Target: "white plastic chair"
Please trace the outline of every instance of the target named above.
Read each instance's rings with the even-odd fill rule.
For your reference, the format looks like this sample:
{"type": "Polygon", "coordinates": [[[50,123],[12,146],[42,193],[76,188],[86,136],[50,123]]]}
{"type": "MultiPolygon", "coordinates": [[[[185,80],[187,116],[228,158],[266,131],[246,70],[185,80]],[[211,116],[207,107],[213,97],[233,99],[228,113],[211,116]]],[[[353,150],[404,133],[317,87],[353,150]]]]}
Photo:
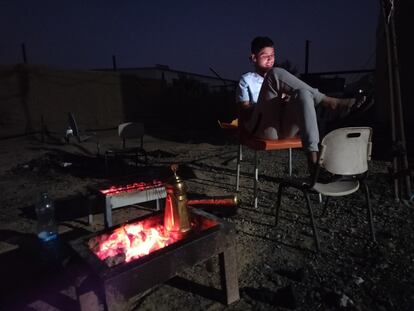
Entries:
{"type": "Polygon", "coordinates": [[[368,221],[372,239],[375,243],[375,237],[370,199],[368,186],[364,181],[368,171],[368,162],[371,158],[372,138],[372,129],[368,127],[348,127],[334,130],[326,135],[322,141],[316,170],[310,182],[303,181],[296,179],[284,179],[279,186],[276,210],[275,224],[277,227],[278,221],[283,189],[291,187],[301,190],[303,193],[307,204],[317,250],[320,251],[320,245],[309,195],[312,193],[321,194],[327,197],[323,213],[325,212],[329,201],[329,197],[337,197],[346,196],[356,192],[362,186],[365,195],[368,221]],[[320,170],[322,168],[334,175],[339,175],[327,182],[321,181],[320,170]]]}
{"type": "Polygon", "coordinates": [[[136,165],[138,165],[138,159],[139,155],[143,155],[145,160],[145,164],[147,164],[147,154],[143,146],[143,140],[145,132],[144,124],[137,122],[127,122],[118,125],[118,134],[122,141],[122,148],[114,148],[106,150],[105,155],[105,165],[106,175],[109,171],[108,156],[133,156],[136,165]],[[134,146],[127,146],[127,140],[134,140],[139,142],[139,145],[135,144],[134,146]]]}

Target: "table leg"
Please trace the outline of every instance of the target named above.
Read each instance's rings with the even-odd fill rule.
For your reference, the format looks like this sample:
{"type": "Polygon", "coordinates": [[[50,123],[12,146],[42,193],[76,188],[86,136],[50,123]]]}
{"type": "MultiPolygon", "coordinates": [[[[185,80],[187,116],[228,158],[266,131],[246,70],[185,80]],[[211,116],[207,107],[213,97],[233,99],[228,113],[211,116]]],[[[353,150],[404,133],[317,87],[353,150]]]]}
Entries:
{"type": "Polygon", "coordinates": [[[112,226],[112,206],[109,200],[107,198],[105,201],[105,227],[108,228],[112,226]]]}
{"type": "Polygon", "coordinates": [[[231,246],[233,247],[228,248],[223,252],[219,254],[220,272],[221,284],[222,288],[225,292],[226,305],[228,305],[240,299],[238,282],[237,269],[237,257],[236,250],[235,246],[231,246]]]}

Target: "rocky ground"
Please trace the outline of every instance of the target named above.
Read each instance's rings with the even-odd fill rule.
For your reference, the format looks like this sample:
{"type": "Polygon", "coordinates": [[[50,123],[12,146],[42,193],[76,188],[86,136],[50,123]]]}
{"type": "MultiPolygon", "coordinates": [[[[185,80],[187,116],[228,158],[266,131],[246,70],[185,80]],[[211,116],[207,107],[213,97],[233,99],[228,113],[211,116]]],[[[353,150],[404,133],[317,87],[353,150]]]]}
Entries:
{"type": "MultiPolygon", "coordinates": [[[[322,252],[316,253],[306,209],[300,193],[292,190],[284,197],[279,227],[274,227],[273,205],[277,186],[276,177],[286,175],[287,152],[261,152],[260,157],[259,209],[252,208],[252,153],[246,149],[241,181],[240,204],[235,213],[228,209],[218,208],[212,212],[234,225],[237,233],[237,260],[240,294],[240,300],[228,306],[197,292],[191,287],[183,288],[173,283],[163,284],[130,300],[124,309],[137,310],[414,310],[414,209],[394,201],[388,172],[389,162],[375,160],[371,162],[368,184],[371,190],[377,243],[371,242],[362,192],[332,201],[325,215],[321,215],[321,208],[315,208],[317,225],[320,233],[322,252]]],[[[133,180],[139,180],[143,176],[164,179],[170,175],[169,169],[170,163],[179,163],[181,175],[186,180],[190,197],[234,195],[236,146],[228,139],[224,140],[204,133],[185,133],[181,135],[168,131],[149,132],[145,139],[145,148],[148,152],[149,162],[146,167],[140,164],[138,168],[111,160],[109,175],[105,175],[103,157],[96,157],[95,137],[81,143],[64,144],[59,136],[47,136],[43,142],[39,135],[2,140],[0,147],[0,270],[2,277],[0,293],[0,310],[78,310],[75,285],[80,276],[88,271],[88,266],[71,251],[68,242],[75,239],[104,229],[102,207],[95,207],[93,224],[88,224],[88,204],[89,188],[106,182],[112,182],[128,175],[133,180]],[[41,261],[37,241],[34,205],[39,194],[46,189],[55,200],[60,237],[60,258],[55,264],[46,265],[41,261]]],[[[179,276],[196,283],[218,288],[218,260],[213,258],[182,272],[179,276]]],[[[114,211],[114,222],[119,223],[147,213],[153,205],[143,203],[143,209],[127,207],[114,211]]],[[[115,130],[97,132],[102,150],[120,144],[115,130]]],[[[300,150],[294,150],[294,175],[305,175],[304,156],[300,150]]]]}

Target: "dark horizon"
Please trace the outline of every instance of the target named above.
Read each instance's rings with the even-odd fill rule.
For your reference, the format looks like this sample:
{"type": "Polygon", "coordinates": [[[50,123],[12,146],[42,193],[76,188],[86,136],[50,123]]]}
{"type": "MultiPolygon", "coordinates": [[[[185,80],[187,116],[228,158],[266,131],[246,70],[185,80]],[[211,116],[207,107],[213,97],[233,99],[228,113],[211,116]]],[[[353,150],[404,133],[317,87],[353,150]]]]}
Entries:
{"type": "Polygon", "coordinates": [[[248,60],[250,42],[256,35],[268,35],[274,40],[276,47],[276,56],[278,63],[289,60],[300,72],[304,72],[306,39],[310,41],[309,72],[321,72],[372,69],[375,63],[376,31],[379,14],[379,2],[372,0],[362,2],[355,0],[346,2],[334,1],[327,3],[304,3],[297,1],[278,4],[261,1],[252,6],[250,2],[224,3],[217,1],[196,4],[190,1],[171,4],[163,1],[157,1],[146,4],[132,2],[116,3],[101,3],[73,1],[62,4],[49,1],[42,2],[42,6],[27,0],[20,0],[0,4],[0,34],[4,39],[0,54],[0,64],[23,63],[22,44],[26,46],[27,63],[71,69],[112,68],[114,54],[118,68],[141,67],[152,67],[158,64],[168,65],[171,69],[208,75],[212,74],[209,68],[213,68],[222,78],[235,79],[252,68],[248,60]]]}

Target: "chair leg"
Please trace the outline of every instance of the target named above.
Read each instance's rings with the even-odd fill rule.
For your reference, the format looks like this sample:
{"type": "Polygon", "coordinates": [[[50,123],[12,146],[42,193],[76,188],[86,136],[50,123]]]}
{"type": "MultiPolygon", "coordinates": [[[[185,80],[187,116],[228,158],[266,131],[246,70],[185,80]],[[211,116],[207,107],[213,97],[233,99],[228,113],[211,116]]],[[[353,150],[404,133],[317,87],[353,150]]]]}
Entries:
{"type": "Polygon", "coordinates": [[[361,185],[362,184],[365,196],[367,205],[367,215],[370,228],[371,236],[373,242],[376,242],[376,240],[373,222],[373,217],[372,213],[370,196],[369,191],[368,185],[363,181],[361,181],[361,185]]]}
{"type": "Polygon", "coordinates": [[[289,153],[289,176],[292,176],[292,148],[290,148],[288,149],[289,153]]]}
{"type": "MultiPolygon", "coordinates": [[[[147,151],[146,153],[145,149],[142,148],[138,151],[136,152],[139,153],[137,152],[142,153],[140,154],[144,156],[144,162],[146,166],[148,164],[148,160],[147,151]]],[[[137,162],[136,162],[138,166],[138,153],[136,159],[137,162]]]]}
{"type": "Polygon", "coordinates": [[[323,202],[323,198],[321,193],[318,194],[318,199],[319,203],[322,203],[323,202]]]}
{"type": "Polygon", "coordinates": [[[146,166],[148,163],[148,156],[146,151],[144,151],[146,150],[142,148],[138,150],[136,150],[135,155],[135,166],[138,167],[139,158],[140,154],[142,156],[144,156],[144,162],[146,166]]]}
{"type": "Polygon", "coordinates": [[[282,194],[284,186],[285,185],[281,184],[279,186],[277,200],[275,212],[275,227],[279,226],[278,225],[279,217],[280,208],[281,204],[282,194]]]}
{"type": "Polygon", "coordinates": [[[311,221],[312,228],[313,230],[314,238],[317,250],[320,251],[320,246],[318,234],[315,224],[314,217],[311,204],[310,198],[308,192],[304,191],[304,195],[306,200],[307,205],[311,221]]]}
{"type": "Polygon", "coordinates": [[[239,190],[240,182],[240,172],[241,168],[242,154],[242,146],[243,145],[239,144],[237,158],[236,176],[236,192],[240,191],[239,190]]]}
{"type": "Polygon", "coordinates": [[[243,155],[242,148],[242,144],[238,145],[240,146],[240,161],[243,161],[243,155]]]}
{"type": "Polygon", "coordinates": [[[255,149],[254,164],[254,208],[258,208],[258,190],[257,192],[258,184],[258,153],[255,149]]]}
{"type": "Polygon", "coordinates": [[[96,142],[97,152],[97,157],[100,157],[100,142],[98,141],[96,142]]]}
{"type": "Polygon", "coordinates": [[[325,202],[322,214],[321,215],[321,216],[325,216],[327,210],[328,204],[330,200],[330,198],[331,197],[327,196],[325,202]]]}
{"type": "Polygon", "coordinates": [[[134,161],[135,163],[135,167],[138,167],[138,155],[139,157],[138,152],[137,150],[135,153],[134,161]]]}
{"type": "Polygon", "coordinates": [[[108,156],[108,152],[105,152],[104,156],[105,170],[105,175],[108,176],[109,174],[109,169],[108,156]]]}

